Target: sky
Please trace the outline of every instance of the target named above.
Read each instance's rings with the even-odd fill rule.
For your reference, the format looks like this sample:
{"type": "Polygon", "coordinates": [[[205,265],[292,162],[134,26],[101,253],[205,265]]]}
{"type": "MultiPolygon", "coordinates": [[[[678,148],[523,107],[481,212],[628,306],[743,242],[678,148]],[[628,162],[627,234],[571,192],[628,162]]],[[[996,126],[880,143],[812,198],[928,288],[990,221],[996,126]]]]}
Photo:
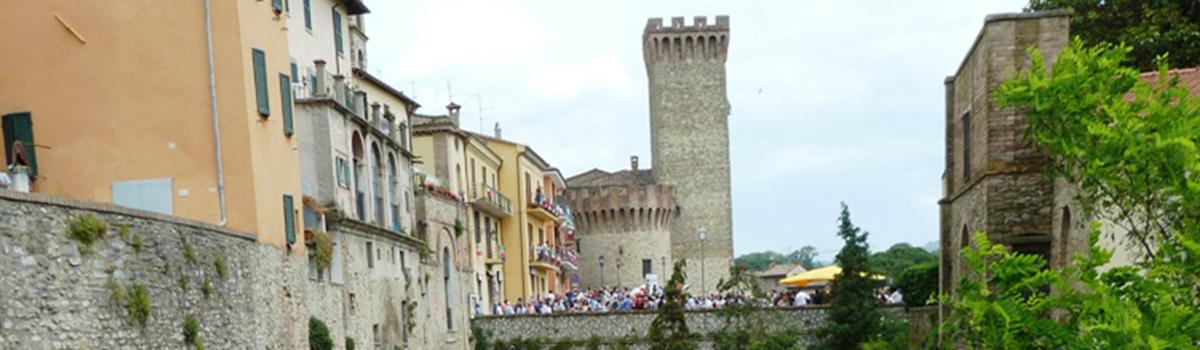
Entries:
{"type": "Polygon", "coordinates": [[[423,104],[417,113],[440,114],[451,100],[463,106],[462,127],[490,134],[498,122],[505,138],[528,144],[567,177],[595,168],[613,171],[629,167],[629,156],[638,155],[642,164],[650,164],[648,93],[640,38],[647,19],[702,16],[729,15],[731,24],[726,88],[733,111],[729,118],[735,255],[771,249],[785,253],[806,245],[817,246],[820,260],[832,260],[842,243],[835,233],[840,201],[849,205],[853,222],[869,232],[871,250],[881,250],[903,241],[919,246],[938,240],[938,206],[944,142],[944,78],[957,68],[990,13],[1020,12],[1026,0],[941,0],[896,2],[883,0],[829,1],[795,0],[773,1],[578,1],[409,0],[367,2],[368,70],[423,104]]]}

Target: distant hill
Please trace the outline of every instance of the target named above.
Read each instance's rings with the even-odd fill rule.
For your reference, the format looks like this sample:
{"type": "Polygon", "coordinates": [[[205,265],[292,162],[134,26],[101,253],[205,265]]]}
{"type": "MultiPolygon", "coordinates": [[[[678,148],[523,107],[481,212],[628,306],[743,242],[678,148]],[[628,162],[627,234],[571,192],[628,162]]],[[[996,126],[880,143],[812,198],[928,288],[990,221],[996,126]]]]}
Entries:
{"type": "Polygon", "coordinates": [[[921,248],[925,250],[932,253],[938,253],[940,245],[940,241],[935,241],[927,243],[921,248]]]}

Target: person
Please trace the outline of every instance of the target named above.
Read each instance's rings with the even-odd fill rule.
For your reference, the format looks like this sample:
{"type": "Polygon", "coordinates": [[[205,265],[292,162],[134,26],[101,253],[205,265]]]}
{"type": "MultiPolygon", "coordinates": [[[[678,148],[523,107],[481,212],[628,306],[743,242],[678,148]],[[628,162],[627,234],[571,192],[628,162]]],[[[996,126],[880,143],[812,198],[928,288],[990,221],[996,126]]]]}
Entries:
{"type": "Polygon", "coordinates": [[[891,295],[889,297],[889,303],[896,304],[903,303],[903,296],[900,290],[899,289],[895,289],[891,295]]]}
{"type": "Polygon", "coordinates": [[[513,315],[515,314],[515,310],[513,306],[513,305],[508,303],[508,300],[504,300],[504,315],[513,315]]]}
{"type": "Polygon", "coordinates": [[[796,293],[794,299],[793,306],[801,307],[809,305],[812,301],[812,296],[805,291],[800,291],[796,293]]]}

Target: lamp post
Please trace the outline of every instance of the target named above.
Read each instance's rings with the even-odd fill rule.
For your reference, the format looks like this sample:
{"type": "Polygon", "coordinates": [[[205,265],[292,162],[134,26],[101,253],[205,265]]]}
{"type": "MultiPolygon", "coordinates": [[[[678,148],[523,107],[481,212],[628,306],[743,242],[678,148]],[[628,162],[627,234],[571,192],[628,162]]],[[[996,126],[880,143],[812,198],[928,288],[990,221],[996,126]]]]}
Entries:
{"type": "Polygon", "coordinates": [[[704,249],[704,245],[706,234],[706,230],[703,226],[698,229],[698,234],[700,242],[701,273],[701,285],[700,292],[706,292],[705,273],[705,264],[704,249]]]}
{"type": "Polygon", "coordinates": [[[605,285],[604,280],[604,271],[605,257],[603,256],[599,256],[598,259],[599,264],[600,268],[600,286],[602,289],[605,285]]]}

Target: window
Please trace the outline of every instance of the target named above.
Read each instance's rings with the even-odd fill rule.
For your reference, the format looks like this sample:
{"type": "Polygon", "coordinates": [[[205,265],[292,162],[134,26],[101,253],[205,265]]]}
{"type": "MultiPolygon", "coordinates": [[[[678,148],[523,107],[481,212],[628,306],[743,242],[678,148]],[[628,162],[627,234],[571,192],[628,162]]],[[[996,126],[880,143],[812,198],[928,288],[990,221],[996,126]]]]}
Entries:
{"type": "Polygon", "coordinates": [[[283,201],[285,232],[287,244],[291,245],[296,242],[295,214],[293,196],[285,194],[283,197],[283,201]]]}
{"type": "Polygon", "coordinates": [[[970,174],[971,162],[971,134],[970,112],[968,111],[962,116],[962,137],[963,147],[962,145],[963,153],[963,181],[964,183],[970,180],[971,172],[970,174]]]}
{"type": "Polygon", "coordinates": [[[303,0],[303,7],[305,27],[311,31],[312,27],[311,12],[311,3],[310,5],[311,0],[303,0]]]}
{"type": "Polygon", "coordinates": [[[276,14],[281,13],[282,13],[284,9],[283,0],[272,0],[272,7],[276,14]]]}
{"type": "Polygon", "coordinates": [[[172,182],[171,178],[161,179],[138,180],[117,182],[112,183],[112,200],[113,204],[131,208],[172,215],[173,210],[172,182]]]}
{"type": "Polygon", "coordinates": [[[262,50],[255,48],[252,52],[253,69],[257,108],[259,114],[264,117],[269,116],[269,105],[267,75],[265,64],[265,54],[262,50]]]}
{"type": "Polygon", "coordinates": [[[373,243],[371,242],[366,242],[366,253],[368,268],[373,268],[374,266],[374,252],[373,243]]]}
{"type": "Polygon", "coordinates": [[[291,80],[292,83],[299,83],[300,75],[299,77],[298,66],[294,61],[290,62],[290,66],[291,80]]]}
{"type": "Polygon", "coordinates": [[[652,259],[642,259],[642,270],[644,278],[647,275],[652,274],[652,259]]]}
{"type": "Polygon", "coordinates": [[[1069,207],[1063,206],[1062,211],[1062,215],[1060,227],[1060,231],[1059,254],[1062,265],[1066,265],[1069,261],[1071,254],[1069,250],[1071,234],[1070,230],[1072,219],[1069,207]]]}
{"type": "Polygon", "coordinates": [[[350,168],[345,158],[339,156],[335,158],[336,181],[339,186],[345,188],[349,188],[350,184],[350,168]]]}
{"type": "Polygon", "coordinates": [[[454,303],[451,300],[451,267],[450,263],[451,259],[448,247],[444,247],[442,256],[443,274],[444,298],[446,307],[445,311],[446,315],[447,329],[452,330],[454,329],[452,311],[451,305],[454,303]]]}
{"type": "Polygon", "coordinates": [[[280,74],[279,77],[279,83],[281,95],[281,100],[283,116],[283,130],[285,135],[289,137],[294,134],[294,130],[292,110],[292,99],[290,85],[290,79],[288,75],[280,74]]]}
{"type": "Polygon", "coordinates": [[[374,348],[376,349],[380,349],[382,345],[380,332],[380,328],[379,324],[373,324],[372,331],[373,329],[373,338],[374,348]]]}
{"type": "Polygon", "coordinates": [[[341,15],[335,9],[332,14],[333,27],[334,33],[335,49],[338,54],[342,54],[344,51],[343,47],[342,28],[342,22],[341,15]]]}
{"type": "Polygon", "coordinates": [[[321,230],[320,224],[319,215],[315,209],[309,206],[304,206],[303,211],[304,229],[309,230],[321,230]]]}
{"type": "Polygon", "coordinates": [[[18,141],[22,143],[22,150],[24,153],[31,176],[37,176],[38,170],[32,123],[31,112],[18,112],[4,115],[0,121],[3,129],[4,155],[6,162],[4,166],[16,163],[16,159],[13,159],[14,155],[14,144],[18,141]]]}

